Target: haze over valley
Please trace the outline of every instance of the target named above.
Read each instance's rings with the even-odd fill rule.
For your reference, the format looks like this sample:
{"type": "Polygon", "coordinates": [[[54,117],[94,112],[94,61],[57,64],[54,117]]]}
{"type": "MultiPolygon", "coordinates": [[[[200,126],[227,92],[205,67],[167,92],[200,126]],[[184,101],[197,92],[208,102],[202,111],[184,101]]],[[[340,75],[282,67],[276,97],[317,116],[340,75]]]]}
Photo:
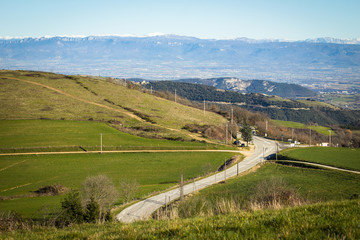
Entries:
{"type": "Polygon", "coordinates": [[[4,39],[0,39],[0,69],[21,69],[47,71],[69,74],[77,74],[107,76],[121,78],[141,78],[151,80],[171,80],[183,78],[201,78],[234,77],[244,80],[251,80],[255,79],[300,84],[318,92],[360,93],[360,46],[358,40],[345,40],[326,38],[301,41],[261,40],[255,40],[244,38],[229,40],[201,39],[197,38],[173,35],[161,35],[157,36],[137,37],[102,36],[4,39]]]}

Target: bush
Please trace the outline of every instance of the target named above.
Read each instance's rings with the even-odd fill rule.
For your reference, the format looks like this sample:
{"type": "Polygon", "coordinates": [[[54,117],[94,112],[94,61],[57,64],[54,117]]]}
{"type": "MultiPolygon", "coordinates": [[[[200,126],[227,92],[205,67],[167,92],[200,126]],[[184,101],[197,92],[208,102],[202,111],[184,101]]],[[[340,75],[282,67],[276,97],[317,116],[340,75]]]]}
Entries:
{"type": "Polygon", "coordinates": [[[140,185],[136,180],[129,180],[125,179],[120,182],[120,193],[126,203],[127,202],[132,201],[135,197],[136,193],[139,191],[140,185]]]}
{"type": "Polygon", "coordinates": [[[84,212],[82,207],[81,200],[79,192],[71,192],[61,203],[61,207],[63,211],[61,217],[60,217],[57,225],[65,225],[65,226],[84,222],[84,212]]]}
{"type": "Polygon", "coordinates": [[[98,203],[97,203],[92,197],[90,201],[86,206],[86,208],[84,214],[84,218],[85,222],[96,223],[99,218],[100,220],[100,208],[98,203]]]}

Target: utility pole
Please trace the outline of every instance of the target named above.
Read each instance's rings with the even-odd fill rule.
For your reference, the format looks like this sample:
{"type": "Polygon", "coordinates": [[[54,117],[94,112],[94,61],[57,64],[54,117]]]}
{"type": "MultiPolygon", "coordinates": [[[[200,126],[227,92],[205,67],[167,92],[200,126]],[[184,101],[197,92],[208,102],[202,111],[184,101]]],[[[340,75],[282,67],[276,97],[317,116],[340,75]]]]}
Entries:
{"type": "Polygon", "coordinates": [[[226,132],[225,133],[226,137],[225,135],[225,142],[227,145],[228,135],[228,123],[224,123],[226,124],[225,127],[226,132]]]}
{"type": "Polygon", "coordinates": [[[239,174],[239,161],[237,164],[237,177],[239,174]]]}
{"type": "Polygon", "coordinates": [[[263,157],[262,162],[264,162],[265,158],[265,147],[263,147],[263,157]]]}
{"type": "Polygon", "coordinates": [[[327,130],[329,131],[329,147],[331,147],[331,130],[327,130]]]}
{"type": "Polygon", "coordinates": [[[231,124],[233,124],[233,108],[231,108],[231,124]]]}
{"type": "Polygon", "coordinates": [[[100,135],[100,153],[102,153],[102,132],[100,135]]]}
{"type": "Polygon", "coordinates": [[[276,142],[276,162],[278,159],[278,142],[276,142]]]}
{"type": "Polygon", "coordinates": [[[183,200],[184,193],[183,190],[183,174],[181,174],[180,189],[180,200],[183,200]]]}
{"type": "Polygon", "coordinates": [[[225,157],[224,164],[224,182],[226,182],[226,159],[225,157]]]}
{"type": "Polygon", "coordinates": [[[266,130],[265,137],[267,137],[268,127],[268,121],[266,120],[265,124],[266,122],[266,130]]]}
{"type": "Polygon", "coordinates": [[[205,99],[204,100],[204,104],[203,108],[204,114],[205,115],[206,108],[205,99]]]}

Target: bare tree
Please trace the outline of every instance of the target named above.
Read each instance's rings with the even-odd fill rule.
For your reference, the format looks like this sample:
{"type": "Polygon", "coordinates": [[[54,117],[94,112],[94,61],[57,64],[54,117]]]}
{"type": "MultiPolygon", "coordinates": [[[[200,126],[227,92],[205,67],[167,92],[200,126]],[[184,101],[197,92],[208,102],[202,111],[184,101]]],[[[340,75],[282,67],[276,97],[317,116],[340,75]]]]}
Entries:
{"type": "Polygon", "coordinates": [[[82,202],[83,206],[87,206],[90,202],[96,202],[99,206],[99,220],[104,220],[112,204],[117,200],[118,196],[118,192],[112,182],[107,176],[103,175],[97,175],[99,176],[87,177],[82,186],[81,190],[82,198],[82,202]]]}
{"type": "Polygon", "coordinates": [[[124,179],[120,181],[120,195],[124,198],[125,202],[128,202],[134,199],[136,195],[140,188],[140,187],[139,183],[135,180],[124,179]]]}

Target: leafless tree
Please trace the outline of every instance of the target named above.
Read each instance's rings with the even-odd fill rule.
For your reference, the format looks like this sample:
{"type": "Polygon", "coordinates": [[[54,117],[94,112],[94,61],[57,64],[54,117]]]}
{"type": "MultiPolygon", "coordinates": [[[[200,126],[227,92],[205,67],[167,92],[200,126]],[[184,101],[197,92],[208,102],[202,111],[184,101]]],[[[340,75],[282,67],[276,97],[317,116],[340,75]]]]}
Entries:
{"type": "Polygon", "coordinates": [[[110,209],[111,205],[116,201],[119,195],[117,190],[112,182],[107,176],[103,175],[99,175],[97,176],[87,177],[83,184],[81,189],[82,201],[83,206],[85,206],[92,201],[95,201],[99,205],[100,213],[99,219],[104,218],[106,214],[110,209]]]}

